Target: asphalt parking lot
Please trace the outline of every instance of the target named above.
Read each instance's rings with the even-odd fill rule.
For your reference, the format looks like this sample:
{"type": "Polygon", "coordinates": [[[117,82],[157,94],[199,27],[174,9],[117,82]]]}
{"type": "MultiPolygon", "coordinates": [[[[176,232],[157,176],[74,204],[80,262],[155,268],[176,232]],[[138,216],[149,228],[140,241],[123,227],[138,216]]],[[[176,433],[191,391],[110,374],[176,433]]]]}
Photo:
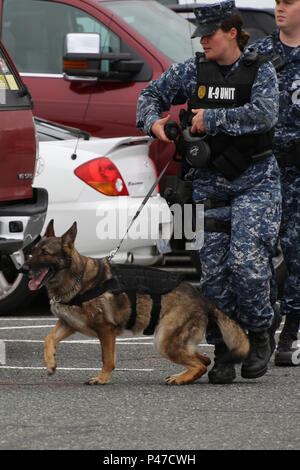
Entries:
{"type": "MultiPolygon", "coordinates": [[[[275,367],[272,358],[267,375],[257,380],[243,380],[238,372],[236,381],[230,385],[211,385],[206,376],[189,386],[166,386],[163,379],[171,373],[179,372],[181,368],[160,357],[153,347],[153,337],[125,335],[117,340],[117,369],[113,372],[110,384],[103,386],[88,386],[83,384],[87,379],[97,374],[101,359],[100,349],[97,341],[77,334],[62,342],[57,349],[57,370],[55,375],[47,377],[43,362],[43,342],[46,335],[55,324],[56,320],[43,305],[25,313],[21,316],[0,317],[0,450],[96,450],[100,451],[135,450],[258,450],[300,450],[300,367],[282,368],[275,367]]],[[[201,351],[213,356],[213,348],[204,343],[200,347],[201,351]]]]}

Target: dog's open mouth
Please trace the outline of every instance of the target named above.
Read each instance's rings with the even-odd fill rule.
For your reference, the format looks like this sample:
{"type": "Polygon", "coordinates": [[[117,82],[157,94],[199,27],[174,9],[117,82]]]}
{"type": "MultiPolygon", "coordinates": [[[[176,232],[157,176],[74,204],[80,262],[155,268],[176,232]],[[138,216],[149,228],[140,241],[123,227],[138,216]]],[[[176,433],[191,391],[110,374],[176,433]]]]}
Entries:
{"type": "Polygon", "coordinates": [[[48,272],[49,274],[49,269],[46,269],[34,275],[30,280],[28,284],[29,289],[32,291],[36,290],[40,288],[44,285],[44,280],[45,282],[48,272]]]}

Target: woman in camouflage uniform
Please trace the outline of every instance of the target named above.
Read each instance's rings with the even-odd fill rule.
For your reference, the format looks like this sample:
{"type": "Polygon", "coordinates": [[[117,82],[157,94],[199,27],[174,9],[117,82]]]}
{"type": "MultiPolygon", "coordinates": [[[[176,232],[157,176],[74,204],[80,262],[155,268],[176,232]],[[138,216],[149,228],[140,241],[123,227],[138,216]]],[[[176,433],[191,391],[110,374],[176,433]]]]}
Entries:
{"type": "MultiPolygon", "coordinates": [[[[191,114],[191,133],[206,133],[211,150],[211,158],[208,166],[195,169],[193,183],[193,201],[214,207],[204,212],[205,216],[214,219],[216,228],[205,232],[204,245],[200,251],[202,272],[201,285],[203,294],[247,330],[250,343],[250,354],[240,369],[244,378],[256,378],[265,374],[271,353],[268,331],[274,315],[270,301],[271,253],[277,242],[280,219],[280,193],[279,170],[271,149],[270,131],[276,123],[278,110],[278,88],[276,74],[272,64],[256,54],[249,55],[244,49],[249,37],[242,29],[242,22],[233,0],[229,0],[213,5],[196,8],[195,13],[198,27],[192,37],[200,37],[205,55],[198,54],[182,63],[174,64],[158,79],[153,81],[142,91],[138,101],[137,114],[137,128],[168,143],[163,127],[171,116],[161,118],[161,113],[170,109],[171,105],[187,103],[191,114]],[[230,233],[217,229],[219,221],[231,223],[230,233]]],[[[218,331],[210,326],[207,340],[215,346],[215,364],[208,374],[210,383],[231,383],[237,375],[234,366],[228,361],[227,350],[218,331]]]]}

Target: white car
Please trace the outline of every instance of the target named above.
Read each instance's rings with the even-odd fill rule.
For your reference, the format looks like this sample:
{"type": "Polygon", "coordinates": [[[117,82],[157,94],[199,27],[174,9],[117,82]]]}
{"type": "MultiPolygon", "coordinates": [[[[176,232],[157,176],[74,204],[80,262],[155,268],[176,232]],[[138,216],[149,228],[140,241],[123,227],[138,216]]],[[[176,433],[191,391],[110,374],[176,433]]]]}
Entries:
{"type": "MultiPolygon", "coordinates": [[[[172,235],[173,224],[172,215],[165,199],[160,196],[154,183],[157,177],[154,163],[148,158],[148,151],[151,141],[150,137],[127,137],[103,139],[90,137],[88,133],[35,118],[36,127],[39,144],[39,158],[33,185],[46,188],[49,195],[49,205],[44,230],[50,219],[54,219],[55,234],[61,236],[76,220],[78,233],[76,240],[76,247],[83,255],[100,258],[115,252],[121,240],[125,237],[120,247],[113,257],[112,262],[132,262],[142,264],[154,264],[160,259],[161,253],[169,251],[169,241],[172,235]],[[150,189],[154,185],[154,189],[147,202],[126,234],[129,225],[150,189]]],[[[7,313],[12,312],[26,301],[32,298],[27,286],[27,279],[16,271],[15,266],[24,262],[24,252],[20,251],[7,258],[0,275],[0,312],[7,313]]]]}

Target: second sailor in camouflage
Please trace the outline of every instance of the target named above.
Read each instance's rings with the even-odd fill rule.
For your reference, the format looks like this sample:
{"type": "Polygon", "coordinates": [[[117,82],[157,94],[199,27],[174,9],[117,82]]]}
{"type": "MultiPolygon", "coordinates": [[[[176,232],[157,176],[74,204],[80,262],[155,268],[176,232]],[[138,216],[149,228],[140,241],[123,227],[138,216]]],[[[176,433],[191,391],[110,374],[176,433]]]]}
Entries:
{"type": "Polygon", "coordinates": [[[282,314],[286,316],[284,326],[275,355],[275,364],[283,366],[299,365],[299,360],[293,360],[294,352],[297,358],[297,348],[296,343],[300,322],[300,170],[300,0],[276,0],[275,16],[279,29],[270,36],[255,42],[252,46],[260,53],[272,57],[277,67],[277,73],[279,84],[279,118],[275,128],[274,145],[274,151],[280,167],[282,191],[282,218],[280,230],[280,241],[287,270],[287,279],[285,283],[283,295],[280,301],[282,314]]]}

